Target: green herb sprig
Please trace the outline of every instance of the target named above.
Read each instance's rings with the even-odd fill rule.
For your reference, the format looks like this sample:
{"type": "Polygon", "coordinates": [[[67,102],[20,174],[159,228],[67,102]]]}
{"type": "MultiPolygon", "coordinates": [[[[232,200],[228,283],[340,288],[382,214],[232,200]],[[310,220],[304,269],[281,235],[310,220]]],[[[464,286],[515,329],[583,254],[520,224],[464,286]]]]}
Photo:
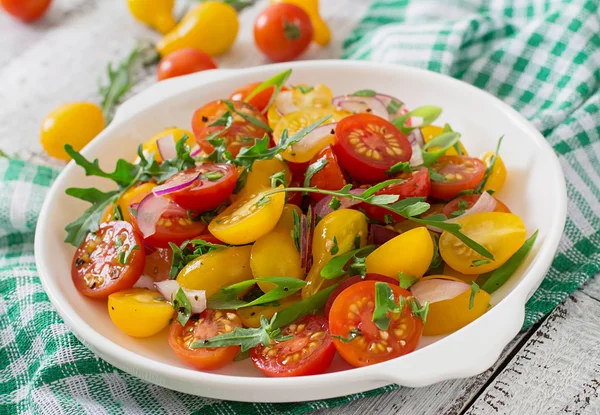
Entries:
{"type": "Polygon", "coordinates": [[[289,69],[272,77],[266,80],[260,84],[246,97],[245,102],[248,102],[255,96],[259,93],[271,87],[274,87],[274,91],[267,105],[263,111],[265,114],[271,106],[275,100],[277,96],[289,78],[293,70],[289,69]]]}
{"type": "Polygon", "coordinates": [[[366,274],[365,258],[378,247],[375,245],[367,245],[367,246],[343,253],[330,259],[320,272],[321,277],[328,280],[340,277],[347,274],[352,275],[360,275],[364,277],[366,274]]]}
{"type": "Polygon", "coordinates": [[[380,330],[388,330],[390,323],[390,318],[387,313],[400,315],[403,309],[405,300],[403,296],[398,296],[399,303],[396,303],[394,294],[390,286],[384,282],[375,282],[375,307],[373,313],[372,320],[380,330]]]}
{"type": "Polygon", "coordinates": [[[219,249],[231,247],[227,245],[216,244],[207,242],[201,239],[196,239],[198,240],[185,241],[179,246],[169,241],[169,245],[173,252],[173,255],[169,274],[171,279],[175,279],[181,270],[189,263],[199,257],[207,253],[219,249]]]}

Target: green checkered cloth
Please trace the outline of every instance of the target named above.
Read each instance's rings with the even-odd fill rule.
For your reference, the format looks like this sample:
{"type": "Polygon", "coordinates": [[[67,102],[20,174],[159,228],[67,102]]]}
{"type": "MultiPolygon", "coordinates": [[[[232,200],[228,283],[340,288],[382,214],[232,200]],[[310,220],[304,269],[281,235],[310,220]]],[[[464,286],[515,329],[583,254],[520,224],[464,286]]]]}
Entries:
{"type": "MultiPolygon", "coordinates": [[[[600,268],[600,12],[597,0],[545,1],[504,0],[491,2],[487,0],[376,0],[345,45],[344,58],[402,63],[437,71],[465,80],[503,99],[532,121],[547,138],[558,154],[566,176],[569,201],[566,229],[553,265],[541,287],[527,304],[525,328],[538,321],[600,268]]],[[[17,161],[0,160],[0,413],[93,414],[299,414],[316,409],[337,406],[367,395],[379,394],[396,388],[391,386],[367,393],[329,400],[292,404],[249,404],[211,400],[175,392],[142,381],[118,370],[96,357],[73,336],[52,307],[40,284],[34,263],[33,242],[36,219],[45,193],[56,175],[54,170],[17,161]]]]}

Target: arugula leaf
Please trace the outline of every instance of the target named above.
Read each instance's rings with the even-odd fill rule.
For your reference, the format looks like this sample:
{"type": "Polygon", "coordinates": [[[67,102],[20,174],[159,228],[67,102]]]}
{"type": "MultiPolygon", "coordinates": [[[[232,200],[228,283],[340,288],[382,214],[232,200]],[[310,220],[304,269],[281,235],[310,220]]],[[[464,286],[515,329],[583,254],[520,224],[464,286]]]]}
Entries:
{"type": "Polygon", "coordinates": [[[65,242],[69,243],[77,247],[79,247],[89,232],[94,232],[98,230],[100,221],[105,211],[110,205],[115,203],[118,198],[123,194],[125,190],[118,191],[102,192],[94,188],[85,189],[81,188],[67,188],[66,194],[91,203],[93,205],[86,209],[80,217],[66,225],[65,229],[66,233],[65,242]]]}
{"type": "Polygon", "coordinates": [[[259,93],[271,87],[274,87],[274,91],[268,103],[262,113],[266,113],[271,106],[275,100],[281,89],[285,84],[285,83],[292,73],[291,69],[290,69],[278,74],[266,80],[255,88],[246,98],[244,102],[248,102],[255,96],[259,93]]]}
{"type": "Polygon", "coordinates": [[[414,128],[421,128],[431,124],[437,119],[442,112],[442,108],[433,106],[422,106],[424,107],[419,107],[407,113],[392,120],[392,124],[398,128],[402,132],[407,136],[414,128]],[[422,118],[422,122],[418,125],[407,127],[405,124],[407,120],[412,117],[417,117],[422,118]]]}
{"type": "Polygon", "coordinates": [[[459,142],[461,135],[460,133],[452,132],[446,132],[435,137],[425,144],[422,148],[423,165],[428,166],[436,162],[439,158],[445,154],[447,150],[459,142]],[[428,151],[428,149],[436,148],[434,151],[428,151]]]}
{"type": "Polygon", "coordinates": [[[291,233],[291,237],[299,253],[300,251],[301,253],[301,241],[300,241],[302,233],[300,216],[297,211],[294,209],[292,210],[293,220],[293,226],[290,232],[291,233]]]}
{"type": "Polygon", "coordinates": [[[399,284],[401,288],[406,289],[410,288],[414,283],[418,281],[418,277],[408,275],[402,272],[398,272],[398,274],[399,284]]]}
{"type": "Polygon", "coordinates": [[[241,111],[237,110],[232,102],[228,100],[223,100],[223,101],[230,111],[234,112],[245,120],[254,125],[268,132],[272,132],[273,131],[270,126],[257,118],[241,111]]]}
{"type": "MultiPolygon", "coordinates": [[[[440,267],[442,266],[442,261],[443,263],[441,256],[439,252],[439,235],[435,234],[436,235],[432,235],[433,246],[434,250],[433,256],[429,267],[428,270],[430,271],[435,270],[440,267]]],[[[441,273],[443,273],[443,270],[441,270],[441,273]]]]}
{"type": "Polygon", "coordinates": [[[333,255],[337,255],[339,251],[339,249],[338,242],[336,236],[334,236],[333,241],[333,245],[330,251],[330,254],[333,255]]]}
{"type": "Polygon", "coordinates": [[[365,90],[359,90],[351,94],[350,95],[350,96],[365,97],[372,97],[376,95],[377,94],[376,91],[367,89],[363,89],[365,90]]]}
{"type": "Polygon", "coordinates": [[[385,214],[384,217],[384,221],[385,225],[393,225],[395,223],[392,215],[390,214],[385,214]]]}
{"type": "Polygon", "coordinates": [[[173,307],[177,313],[177,321],[183,326],[185,326],[189,319],[191,315],[191,311],[192,307],[190,302],[182,288],[180,287],[174,297],[170,299],[173,307]]]}
{"type": "Polygon", "coordinates": [[[383,173],[390,175],[393,175],[405,172],[409,172],[408,173],[412,172],[412,169],[409,162],[399,162],[395,164],[390,168],[383,173]]]}
{"type": "Polygon", "coordinates": [[[332,291],[339,285],[335,284],[329,287],[282,310],[275,315],[271,324],[272,329],[278,329],[309,314],[315,314],[324,307],[332,291]]]}
{"type": "Polygon", "coordinates": [[[245,352],[241,352],[241,351],[234,357],[233,361],[236,362],[245,360],[249,358],[250,358],[251,354],[250,355],[250,350],[246,350],[245,352]]]}
{"type": "Polygon", "coordinates": [[[270,344],[273,332],[272,325],[273,320],[269,323],[265,317],[261,315],[261,327],[257,328],[241,328],[237,327],[233,331],[210,338],[196,341],[190,347],[194,349],[201,348],[212,348],[232,346],[240,346],[242,353],[247,351],[260,344],[266,346],[270,344]]]}
{"type": "Polygon", "coordinates": [[[329,204],[329,206],[332,210],[336,210],[340,208],[341,206],[341,202],[339,198],[335,196],[333,196],[329,204]]]}
{"type": "Polygon", "coordinates": [[[120,251],[118,259],[120,264],[125,265],[129,264],[129,260],[132,253],[136,250],[140,250],[140,246],[136,244],[136,245],[131,246],[127,251],[120,251]]]}
{"type": "Polygon", "coordinates": [[[428,172],[429,170],[430,179],[435,182],[445,182],[445,178],[444,175],[441,174],[436,171],[429,166],[427,166],[428,172]]]}
{"type": "Polygon", "coordinates": [[[332,338],[335,338],[339,340],[343,343],[346,344],[352,342],[355,338],[363,336],[362,331],[359,329],[353,329],[348,332],[348,333],[347,337],[339,336],[335,335],[331,335],[332,338]]]}
{"type": "Polygon", "coordinates": [[[70,144],[65,144],[64,148],[67,153],[75,162],[84,169],[86,176],[94,176],[106,178],[112,180],[120,186],[128,186],[137,176],[140,170],[140,166],[132,164],[123,159],[119,159],[114,172],[108,173],[100,168],[98,159],[96,159],[92,162],[88,161],[85,157],[78,152],[74,150],[70,144]]]}
{"type": "Polygon", "coordinates": [[[211,124],[208,127],[223,126],[227,129],[230,128],[233,123],[233,117],[231,111],[226,111],[216,120],[211,124]]]}
{"type": "Polygon", "coordinates": [[[490,161],[489,165],[486,169],[484,176],[479,184],[475,189],[475,193],[481,193],[494,168],[496,161],[498,157],[501,144],[504,137],[505,136],[501,136],[498,141],[497,144],[496,150],[493,157],[490,161]]]}
{"type": "Polygon", "coordinates": [[[222,289],[208,299],[208,308],[215,309],[231,309],[236,310],[240,308],[266,304],[288,297],[302,289],[306,285],[305,281],[296,278],[283,276],[275,276],[273,277],[258,278],[237,283],[222,289]],[[251,301],[240,300],[239,296],[259,281],[271,283],[276,285],[276,287],[251,301]]]}
{"type": "Polygon", "coordinates": [[[468,309],[470,310],[473,308],[475,299],[475,296],[477,292],[481,291],[479,286],[477,285],[475,281],[471,281],[471,291],[468,309]]]}
{"type": "Polygon", "coordinates": [[[403,104],[403,103],[394,99],[391,99],[387,106],[387,111],[390,115],[394,115],[399,111],[403,104]]]}
{"type": "Polygon", "coordinates": [[[328,164],[327,160],[323,158],[324,159],[320,159],[309,165],[305,173],[304,186],[306,187],[310,187],[310,182],[314,175],[321,170],[328,164]]]}
{"type": "Polygon", "coordinates": [[[362,275],[366,274],[366,267],[364,267],[364,261],[366,257],[378,247],[375,245],[367,245],[367,246],[344,253],[334,257],[324,266],[320,273],[320,276],[325,279],[332,279],[340,277],[346,274],[355,275],[359,274],[362,275]]]}
{"type": "Polygon", "coordinates": [[[425,325],[426,320],[429,310],[429,303],[428,301],[422,306],[416,298],[412,297],[408,299],[408,303],[414,316],[420,318],[425,325]]]}
{"type": "Polygon", "coordinates": [[[186,265],[200,256],[217,249],[227,248],[230,246],[226,245],[216,244],[207,242],[201,239],[196,240],[185,241],[179,246],[169,241],[169,245],[173,252],[170,273],[170,278],[175,279],[179,273],[186,265]]]}
{"type": "Polygon", "coordinates": [[[373,313],[372,320],[380,330],[388,330],[390,323],[390,319],[388,316],[388,312],[392,314],[400,314],[404,306],[404,297],[399,296],[399,304],[396,303],[394,294],[390,286],[384,282],[375,282],[375,307],[373,313]]]}
{"type": "Polygon", "coordinates": [[[282,170],[282,171],[275,173],[274,174],[270,176],[271,182],[271,187],[276,188],[280,186],[286,186],[286,170],[282,170]]]}
{"type": "Polygon", "coordinates": [[[119,221],[125,220],[123,218],[123,213],[121,208],[119,205],[115,204],[114,206],[113,204],[113,211],[112,220],[119,221]]]}
{"type": "Polygon", "coordinates": [[[314,87],[312,86],[300,85],[296,85],[291,87],[298,90],[303,94],[306,94],[314,90],[314,87]]]}
{"type": "Polygon", "coordinates": [[[458,209],[449,214],[449,218],[455,218],[464,214],[468,208],[468,204],[469,203],[464,200],[460,200],[457,205],[458,209]]]}

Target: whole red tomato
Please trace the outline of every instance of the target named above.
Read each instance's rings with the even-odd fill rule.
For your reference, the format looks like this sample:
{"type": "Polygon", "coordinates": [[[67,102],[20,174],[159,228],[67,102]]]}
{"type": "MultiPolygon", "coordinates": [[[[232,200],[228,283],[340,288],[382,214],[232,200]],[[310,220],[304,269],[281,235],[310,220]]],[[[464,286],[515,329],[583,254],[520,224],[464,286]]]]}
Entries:
{"type": "Polygon", "coordinates": [[[302,9],[296,5],[284,3],[278,3],[270,6],[258,15],[254,25],[254,32],[255,42],[257,46],[267,57],[273,61],[280,62],[295,59],[307,49],[313,37],[313,25],[307,13],[302,9]]]}
{"type": "Polygon", "coordinates": [[[163,58],[160,62],[157,69],[157,79],[160,81],[166,79],[211,69],[216,69],[217,67],[211,56],[197,49],[191,48],[184,48],[171,53],[163,58]]]}
{"type": "Polygon", "coordinates": [[[32,22],[42,17],[49,7],[52,0],[0,0],[0,4],[5,10],[7,12],[16,18],[24,22],[32,22]]]}

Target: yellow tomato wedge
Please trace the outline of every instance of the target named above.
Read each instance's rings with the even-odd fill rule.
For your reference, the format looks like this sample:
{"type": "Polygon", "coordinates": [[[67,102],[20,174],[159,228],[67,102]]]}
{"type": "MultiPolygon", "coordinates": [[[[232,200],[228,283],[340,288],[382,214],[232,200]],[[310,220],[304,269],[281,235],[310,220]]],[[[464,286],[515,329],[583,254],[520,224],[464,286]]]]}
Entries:
{"type": "Polygon", "coordinates": [[[395,237],[384,244],[367,256],[366,263],[368,273],[375,273],[398,279],[398,273],[402,272],[407,275],[419,278],[426,272],[430,265],[433,257],[433,243],[429,231],[424,227],[419,227],[401,234],[395,237]]]}
{"type": "Polygon", "coordinates": [[[266,190],[255,195],[251,195],[246,198],[237,200],[211,221],[208,228],[212,235],[226,243],[234,245],[241,245],[251,243],[255,241],[262,236],[270,232],[276,225],[281,215],[285,201],[285,192],[277,193],[270,195],[265,194],[270,190],[266,190]]]}
{"type": "Polygon", "coordinates": [[[489,306],[490,296],[487,292],[480,290],[473,293],[471,285],[457,278],[441,275],[425,276],[410,288],[411,292],[422,304],[429,301],[429,311],[424,328],[423,335],[430,336],[451,333],[465,326],[478,318],[486,312],[489,306]],[[471,296],[474,297],[471,305],[471,296]]]}
{"type": "Polygon", "coordinates": [[[268,160],[258,160],[253,163],[252,170],[248,173],[245,185],[241,191],[238,194],[232,195],[235,200],[245,199],[251,195],[254,195],[266,189],[271,188],[271,176],[284,170],[286,185],[290,184],[292,177],[286,162],[275,158],[268,160]]]}
{"type": "Polygon", "coordinates": [[[263,305],[240,308],[236,310],[244,326],[249,327],[256,328],[260,327],[260,319],[262,315],[270,321],[275,313],[291,306],[301,300],[301,296],[297,293],[290,296],[279,300],[275,303],[271,303],[271,305],[263,305]]]}
{"type": "Polygon", "coordinates": [[[302,84],[297,86],[305,88],[293,87],[291,91],[292,93],[292,103],[299,109],[326,109],[332,106],[333,93],[330,88],[323,84],[317,84],[307,92],[302,92],[302,89],[306,90],[310,86],[302,84]]]}
{"type": "MultiPolygon", "coordinates": [[[[443,133],[444,129],[441,127],[430,125],[422,128],[421,129],[425,143],[428,143],[432,139],[437,136],[443,133]]],[[[457,151],[452,147],[446,151],[445,155],[458,155],[457,151]]],[[[463,156],[467,156],[468,154],[461,142],[459,142],[459,146],[461,150],[463,156]]],[[[434,151],[440,148],[434,147],[427,151],[434,151]]]]}
{"type": "MultiPolygon", "coordinates": [[[[158,133],[154,136],[146,141],[142,146],[142,150],[145,157],[147,157],[153,153],[154,155],[154,159],[159,163],[163,161],[158,149],[156,141],[162,137],[171,136],[176,144],[184,135],[188,135],[187,136],[186,144],[191,147],[195,145],[196,141],[193,133],[187,130],[174,127],[172,128],[168,128],[158,133]]],[[[139,156],[137,156],[134,161],[134,163],[139,163],[139,156]]]]}
{"type": "MultiPolygon", "coordinates": [[[[493,167],[483,188],[483,191],[492,190],[498,192],[502,189],[506,180],[507,175],[507,171],[504,163],[501,157],[497,156],[496,160],[493,167]]],[[[492,159],[496,152],[491,151],[484,154],[481,158],[486,166],[486,168],[490,166],[492,159]]]]}
{"type": "Polygon", "coordinates": [[[492,271],[499,267],[511,257],[523,244],[526,238],[526,228],[520,217],[511,213],[495,212],[485,212],[471,215],[455,220],[461,227],[461,232],[487,249],[494,256],[494,260],[486,259],[467,246],[455,236],[443,231],[439,241],[439,251],[444,261],[455,270],[463,274],[481,274],[492,271]]]}
{"type": "MultiPolygon", "coordinates": [[[[146,196],[152,192],[152,189],[157,185],[154,183],[143,183],[129,189],[118,199],[117,204],[121,211],[124,220],[131,223],[131,215],[129,210],[130,204],[138,203],[146,196]]],[[[110,205],[105,211],[101,222],[109,221],[113,219],[114,211],[114,206],[110,205]]]]}
{"type": "MultiPolygon", "coordinates": [[[[267,234],[257,239],[252,247],[250,264],[254,278],[260,278],[276,276],[286,276],[299,279],[305,278],[305,271],[301,266],[301,259],[300,254],[291,236],[291,231],[294,226],[294,211],[298,215],[302,214],[300,208],[294,205],[288,204],[284,206],[279,222],[274,229],[267,234]]],[[[263,281],[258,283],[259,288],[265,293],[276,287],[277,285],[263,281]]]]}
{"type": "Polygon", "coordinates": [[[111,294],[108,298],[108,309],[109,315],[114,324],[122,331],[127,334],[134,337],[147,337],[152,336],[158,333],[168,326],[174,314],[174,310],[170,304],[166,301],[158,291],[151,290],[143,288],[134,288],[111,294]]]}
{"type": "Polygon", "coordinates": [[[477,274],[463,274],[451,268],[448,264],[444,264],[444,267],[443,274],[447,276],[456,278],[464,282],[469,283],[476,280],[479,275],[477,274]]]}
{"type": "Polygon", "coordinates": [[[177,277],[177,281],[182,287],[195,290],[205,290],[208,299],[222,288],[252,278],[252,273],[250,267],[250,260],[251,246],[242,246],[216,249],[201,256],[190,262],[182,269],[177,277]]]}

